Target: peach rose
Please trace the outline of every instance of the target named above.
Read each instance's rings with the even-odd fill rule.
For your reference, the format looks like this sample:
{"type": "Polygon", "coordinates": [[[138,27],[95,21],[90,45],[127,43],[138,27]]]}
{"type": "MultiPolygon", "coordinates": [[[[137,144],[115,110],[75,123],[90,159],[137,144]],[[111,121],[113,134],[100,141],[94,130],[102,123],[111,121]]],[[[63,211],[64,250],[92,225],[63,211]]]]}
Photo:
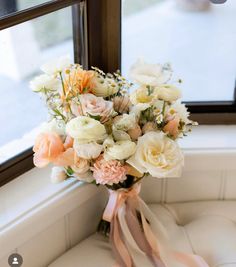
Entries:
{"type": "Polygon", "coordinates": [[[63,152],[59,155],[58,156],[53,162],[55,165],[60,166],[64,166],[64,167],[73,165],[74,163],[75,152],[73,148],[68,148],[67,150],[63,152]]]}
{"type": "Polygon", "coordinates": [[[94,165],[91,169],[93,172],[93,176],[96,181],[97,184],[107,184],[109,185],[116,184],[125,180],[126,178],[126,168],[119,161],[115,160],[110,160],[106,161],[103,157],[102,154],[96,161],[94,165]]]}
{"type": "Polygon", "coordinates": [[[36,139],[35,144],[33,148],[34,153],[35,151],[34,158],[34,162],[35,166],[40,168],[44,167],[51,162],[54,162],[57,158],[64,150],[63,142],[62,141],[60,137],[60,136],[55,133],[41,133],[36,139]]]}
{"type": "Polygon", "coordinates": [[[125,113],[129,111],[129,107],[131,106],[131,102],[128,96],[117,96],[113,98],[113,102],[114,108],[115,111],[121,113],[125,113]]]}
{"type": "Polygon", "coordinates": [[[91,94],[84,94],[80,96],[80,100],[82,112],[85,115],[89,114],[90,115],[95,117],[97,116],[101,117],[101,122],[105,122],[113,112],[113,102],[104,100],[102,97],[96,97],[95,95],[91,94]]]}
{"type": "Polygon", "coordinates": [[[168,123],[164,126],[163,130],[166,134],[167,133],[175,138],[177,138],[177,137],[179,133],[179,129],[178,129],[180,121],[180,118],[177,116],[175,116],[172,120],[168,121],[168,123]]]}
{"type": "Polygon", "coordinates": [[[66,149],[74,147],[73,146],[74,139],[69,136],[66,136],[66,138],[64,142],[64,148],[66,149]]]}

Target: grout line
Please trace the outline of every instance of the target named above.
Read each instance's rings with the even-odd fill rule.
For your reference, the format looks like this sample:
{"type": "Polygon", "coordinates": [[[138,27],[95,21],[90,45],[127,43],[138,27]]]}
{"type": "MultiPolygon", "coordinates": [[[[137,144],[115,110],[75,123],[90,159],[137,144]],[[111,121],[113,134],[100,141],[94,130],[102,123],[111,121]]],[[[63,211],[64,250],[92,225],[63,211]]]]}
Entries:
{"type": "Polygon", "coordinates": [[[221,179],[220,186],[219,195],[218,199],[220,200],[224,200],[225,199],[225,195],[226,185],[227,174],[226,170],[222,170],[221,173],[221,179]]]}
{"type": "Polygon", "coordinates": [[[69,215],[70,214],[66,214],[64,217],[65,233],[65,245],[66,251],[70,249],[71,247],[70,231],[69,215]]]}

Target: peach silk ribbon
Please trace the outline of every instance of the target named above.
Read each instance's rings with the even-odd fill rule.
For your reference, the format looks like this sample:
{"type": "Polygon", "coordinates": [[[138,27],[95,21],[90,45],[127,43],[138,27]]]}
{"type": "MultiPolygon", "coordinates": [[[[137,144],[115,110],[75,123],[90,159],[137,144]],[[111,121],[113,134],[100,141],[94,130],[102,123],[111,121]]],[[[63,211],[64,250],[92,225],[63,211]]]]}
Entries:
{"type": "Polygon", "coordinates": [[[113,252],[118,263],[116,266],[125,267],[135,267],[139,266],[146,267],[150,266],[159,267],[209,267],[207,263],[200,256],[178,252],[171,250],[165,239],[168,238],[163,238],[163,227],[151,212],[147,206],[139,196],[141,186],[139,182],[129,189],[109,190],[110,195],[109,200],[103,215],[103,219],[111,223],[110,240],[113,252]],[[158,227],[157,226],[162,229],[158,229],[158,234],[154,235],[153,229],[158,227]],[[139,259],[145,258],[145,263],[137,260],[139,253],[139,259]]]}

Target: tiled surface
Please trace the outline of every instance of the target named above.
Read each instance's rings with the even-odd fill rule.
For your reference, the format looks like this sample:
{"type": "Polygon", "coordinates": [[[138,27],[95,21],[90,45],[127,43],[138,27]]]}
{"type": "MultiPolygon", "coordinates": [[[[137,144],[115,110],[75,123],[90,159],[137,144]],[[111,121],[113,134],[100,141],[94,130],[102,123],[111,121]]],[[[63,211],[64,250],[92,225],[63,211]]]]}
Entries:
{"type": "Polygon", "coordinates": [[[64,217],[56,223],[30,240],[26,243],[21,246],[18,250],[19,254],[23,256],[24,262],[24,267],[40,267],[47,266],[51,263],[52,259],[54,259],[58,257],[66,251],[65,236],[65,230],[64,217]]]}
{"type": "Polygon", "coordinates": [[[88,201],[84,203],[79,207],[71,212],[69,215],[69,236],[70,244],[72,247],[77,244],[77,243],[96,231],[99,221],[100,221],[102,212],[105,206],[105,199],[101,194],[100,199],[102,201],[88,201]],[[89,225],[90,227],[87,226],[89,225]]]}
{"type": "Polygon", "coordinates": [[[184,172],[182,177],[178,179],[169,179],[165,182],[167,183],[166,189],[166,193],[165,202],[178,202],[194,200],[211,200],[219,198],[221,183],[221,172],[209,171],[201,171],[197,172],[184,172]]]}
{"type": "MultiPolygon", "coordinates": [[[[227,199],[236,199],[236,172],[232,171],[227,171],[226,174],[227,178],[225,184],[225,193],[224,198],[227,199]]],[[[236,162],[235,163],[236,165],[236,162]]]]}

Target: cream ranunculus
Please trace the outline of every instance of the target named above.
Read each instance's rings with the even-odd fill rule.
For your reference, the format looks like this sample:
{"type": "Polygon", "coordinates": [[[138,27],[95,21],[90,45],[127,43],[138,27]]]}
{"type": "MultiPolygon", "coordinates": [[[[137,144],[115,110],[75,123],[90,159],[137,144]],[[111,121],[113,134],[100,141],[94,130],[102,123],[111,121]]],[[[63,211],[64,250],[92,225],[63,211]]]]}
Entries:
{"type": "Polygon", "coordinates": [[[157,95],[160,100],[162,100],[166,101],[171,102],[175,101],[181,97],[181,92],[176,86],[172,85],[163,84],[157,88],[157,95]]]}
{"type": "Polygon", "coordinates": [[[135,114],[124,114],[120,116],[117,116],[114,120],[113,128],[117,130],[128,131],[130,129],[134,128],[136,125],[136,119],[135,114]]]}
{"type": "Polygon", "coordinates": [[[94,159],[98,157],[101,153],[103,149],[103,146],[93,141],[93,142],[86,143],[82,143],[75,139],[74,142],[73,146],[78,156],[79,157],[85,159],[94,159]]]}
{"type": "Polygon", "coordinates": [[[103,124],[96,120],[85,116],[79,116],[69,121],[66,126],[66,131],[68,135],[75,139],[77,139],[83,142],[101,141],[105,139],[106,137],[106,130],[103,124]]]}
{"type": "Polygon", "coordinates": [[[42,66],[41,65],[41,70],[47,74],[51,75],[55,75],[59,72],[61,72],[63,71],[71,65],[70,55],[66,55],[58,58],[47,63],[42,66]]]}
{"type": "Polygon", "coordinates": [[[143,60],[139,60],[131,67],[130,71],[130,75],[132,79],[136,82],[141,85],[157,86],[161,84],[165,83],[171,78],[172,72],[171,68],[168,66],[163,66],[159,64],[149,64],[143,61],[143,60]]]}
{"type": "Polygon", "coordinates": [[[130,94],[130,100],[133,105],[136,105],[140,103],[150,104],[155,98],[157,98],[156,90],[155,88],[151,88],[151,89],[145,86],[142,86],[138,88],[130,94]]]}
{"type": "Polygon", "coordinates": [[[45,133],[57,133],[57,134],[62,136],[65,135],[65,122],[61,120],[62,121],[55,120],[57,119],[53,119],[49,122],[45,123],[43,123],[41,127],[41,131],[45,133]]]}
{"type": "Polygon", "coordinates": [[[30,88],[35,92],[40,92],[41,90],[45,90],[60,91],[62,87],[61,82],[57,79],[52,76],[45,74],[43,74],[36,77],[31,81],[30,82],[30,88]]]}
{"type": "Polygon", "coordinates": [[[119,89],[117,84],[114,80],[110,78],[106,78],[99,76],[95,76],[92,80],[93,87],[92,92],[95,95],[99,97],[106,97],[112,95],[113,95],[118,92],[118,88],[119,89]]]}
{"type": "Polygon", "coordinates": [[[136,148],[136,144],[133,142],[129,140],[119,141],[115,142],[111,140],[104,142],[105,146],[105,150],[104,155],[105,160],[115,160],[113,159],[119,160],[123,160],[128,158],[135,153],[136,148]]]}
{"type": "Polygon", "coordinates": [[[135,168],[142,173],[150,173],[154,177],[160,178],[171,177],[179,177],[183,166],[184,160],[182,152],[176,142],[169,138],[162,132],[149,132],[144,135],[138,139],[137,147],[135,153],[127,162],[135,168]]]}

